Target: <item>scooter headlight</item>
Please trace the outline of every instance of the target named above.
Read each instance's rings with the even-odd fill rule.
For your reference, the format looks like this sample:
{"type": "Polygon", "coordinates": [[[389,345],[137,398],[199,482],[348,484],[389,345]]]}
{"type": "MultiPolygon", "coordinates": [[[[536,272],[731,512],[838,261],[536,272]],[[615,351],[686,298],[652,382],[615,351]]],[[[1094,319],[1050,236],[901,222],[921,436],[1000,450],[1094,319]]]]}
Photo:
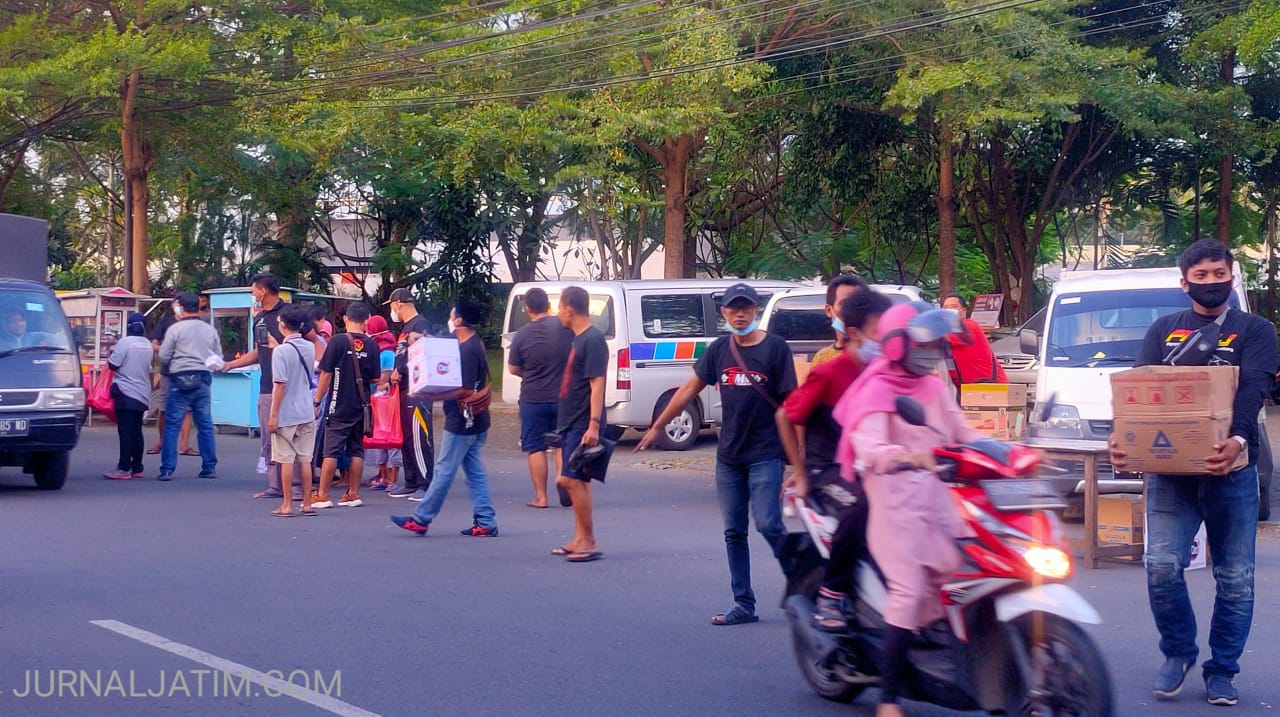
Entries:
{"type": "Polygon", "coordinates": [[[1036,546],[1022,550],[1022,557],[1035,572],[1047,578],[1058,580],[1067,578],[1072,573],[1072,567],[1069,555],[1061,549],[1053,547],[1036,546]]]}

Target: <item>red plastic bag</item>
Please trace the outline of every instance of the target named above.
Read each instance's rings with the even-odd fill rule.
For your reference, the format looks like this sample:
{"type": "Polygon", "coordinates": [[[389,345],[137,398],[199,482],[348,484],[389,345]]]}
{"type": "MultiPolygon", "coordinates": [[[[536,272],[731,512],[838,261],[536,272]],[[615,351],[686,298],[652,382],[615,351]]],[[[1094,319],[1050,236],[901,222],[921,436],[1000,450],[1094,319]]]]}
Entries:
{"type": "Polygon", "coordinates": [[[393,383],[388,393],[371,395],[370,400],[374,425],[372,435],[363,438],[363,444],[366,449],[400,449],[403,444],[403,435],[400,417],[400,399],[398,386],[393,383]]]}
{"type": "Polygon", "coordinates": [[[88,392],[86,402],[90,408],[102,414],[112,422],[116,422],[115,403],[110,391],[116,373],[107,365],[99,374],[98,378],[88,392]]]}

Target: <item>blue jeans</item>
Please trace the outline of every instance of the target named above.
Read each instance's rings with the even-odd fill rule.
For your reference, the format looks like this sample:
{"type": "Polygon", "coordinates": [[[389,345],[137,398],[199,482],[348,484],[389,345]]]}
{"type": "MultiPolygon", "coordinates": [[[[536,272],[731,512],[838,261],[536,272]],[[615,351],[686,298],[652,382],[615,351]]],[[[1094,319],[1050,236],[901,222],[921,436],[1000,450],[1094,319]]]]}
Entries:
{"type": "Polygon", "coordinates": [[[464,471],[473,507],[473,519],[475,524],[487,528],[496,527],[496,517],[487,481],[487,474],[480,454],[487,437],[487,431],[473,435],[454,434],[446,430],[437,451],[433,478],[422,501],[414,511],[414,517],[419,523],[428,524],[436,517],[441,509],[459,468],[464,471]]]}
{"type": "Polygon", "coordinates": [[[748,536],[748,508],[754,518],[757,529],[769,543],[776,557],[786,531],[781,519],[781,488],[784,464],[781,459],[771,459],[744,465],[732,465],[717,461],[715,478],[719,504],[723,519],[726,548],[735,603],[748,612],[754,614],[756,600],[751,587],[748,536]]]}
{"type": "Polygon", "coordinates": [[[189,410],[192,414],[192,420],[197,433],[198,446],[201,458],[201,474],[211,475],[215,473],[217,461],[211,409],[211,374],[202,371],[202,381],[196,389],[188,392],[180,391],[171,379],[164,412],[170,419],[165,422],[165,430],[162,442],[160,474],[171,474],[176,470],[178,437],[183,422],[182,418],[189,410]]]}
{"type": "Polygon", "coordinates": [[[1198,657],[1196,621],[1182,572],[1189,563],[1191,543],[1202,519],[1205,525],[1217,593],[1208,637],[1212,657],[1202,665],[1204,674],[1236,675],[1253,617],[1256,528],[1259,503],[1257,468],[1248,466],[1223,477],[1201,476],[1153,476],[1149,477],[1147,515],[1148,547],[1145,561],[1150,605],[1161,638],[1159,648],[1166,657],[1193,661],[1198,657]]]}

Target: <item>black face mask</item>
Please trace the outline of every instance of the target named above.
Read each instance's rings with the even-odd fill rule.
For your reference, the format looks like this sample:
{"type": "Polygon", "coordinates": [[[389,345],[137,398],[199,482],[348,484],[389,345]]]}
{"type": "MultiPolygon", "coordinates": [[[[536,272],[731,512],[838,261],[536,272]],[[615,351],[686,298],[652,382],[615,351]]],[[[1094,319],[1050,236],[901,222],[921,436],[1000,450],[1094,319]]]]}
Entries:
{"type": "Polygon", "coordinates": [[[1227,302],[1232,290],[1232,280],[1215,283],[1196,283],[1188,282],[1188,293],[1193,300],[1202,307],[1209,309],[1214,309],[1227,302]]]}

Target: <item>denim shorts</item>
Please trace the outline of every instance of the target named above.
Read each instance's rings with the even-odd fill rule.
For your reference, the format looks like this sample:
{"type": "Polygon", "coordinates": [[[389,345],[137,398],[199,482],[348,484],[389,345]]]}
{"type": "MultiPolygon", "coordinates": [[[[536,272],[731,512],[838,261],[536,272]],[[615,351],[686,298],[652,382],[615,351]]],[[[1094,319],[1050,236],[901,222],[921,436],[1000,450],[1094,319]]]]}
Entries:
{"type": "Polygon", "coordinates": [[[526,453],[542,452],[548,450],[548,446],[543,435],[555,430],[557,426],[558,402],[538,403],[520,401],[519,406],[519,415],[521,426],[521,450],[526,453]]]}
{"type": "Polygon", "coordinates": [[[590,424],[586,423],[569,427],[564,431],[561,452],[562,460],[561,475],[570,478],[586,482],[592,480],[580,471],[572,469],[569,464],[569,457],[581,442],[590,424]]]}

